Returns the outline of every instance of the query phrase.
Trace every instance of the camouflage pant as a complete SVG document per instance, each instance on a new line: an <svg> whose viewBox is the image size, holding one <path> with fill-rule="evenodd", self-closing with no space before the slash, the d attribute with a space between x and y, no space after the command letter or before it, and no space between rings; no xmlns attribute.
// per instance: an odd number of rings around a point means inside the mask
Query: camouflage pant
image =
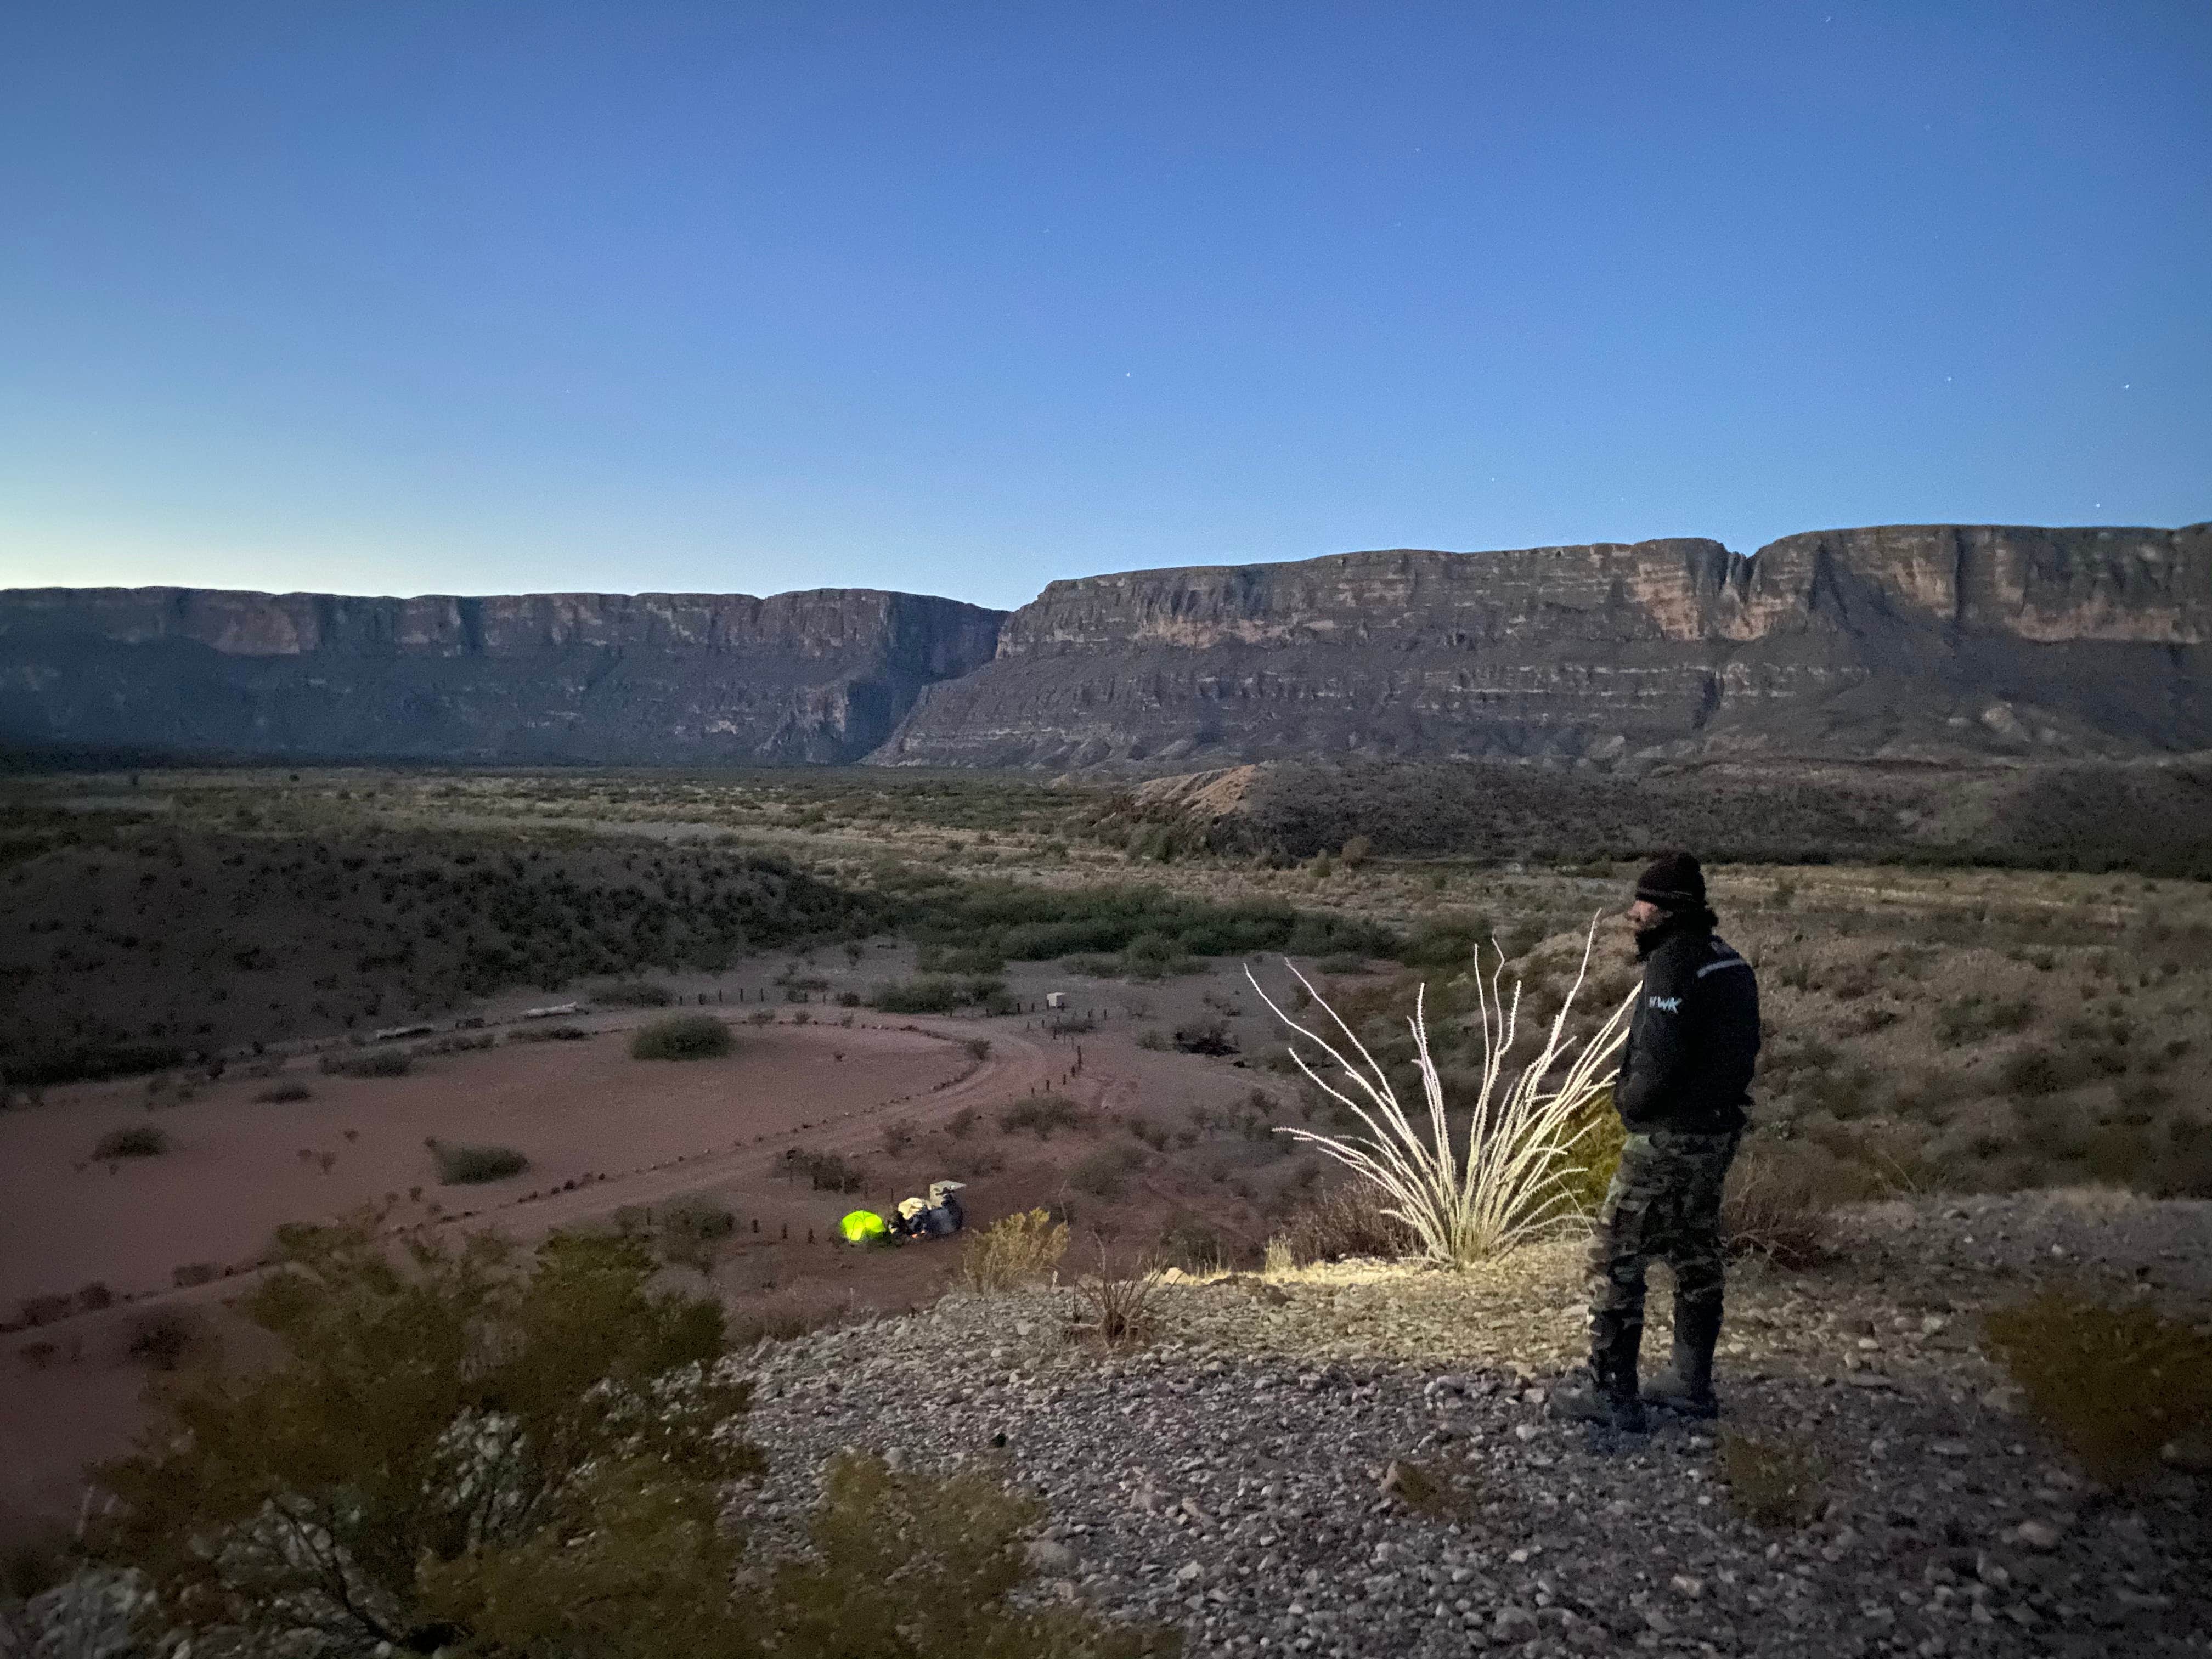
<svg viewBox="0 0 2212 1659"><path fill-rule="evenodd" d="M1737 1149L1738 1135L1656 1131L1628 1134L1618 1168L1601 1207L1587 1265L1593 1347L1603 1347L1632 1327L1640 1330L1644 1318L1646 1267L1654 1257L1668 1261L1674 1274L1677 1323L1686 1310L1708 1303L1717 1310L1723 1295L1724 1267L1719 1216L1723 1181Z"/></svg>

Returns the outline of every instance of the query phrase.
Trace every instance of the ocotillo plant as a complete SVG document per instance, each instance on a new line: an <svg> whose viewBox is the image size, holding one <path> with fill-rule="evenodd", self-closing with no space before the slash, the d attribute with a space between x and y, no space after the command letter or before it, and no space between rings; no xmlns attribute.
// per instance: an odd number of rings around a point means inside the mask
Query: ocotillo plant
<svg viewBox="0 0 2212 1659"><path fill-rule="evenodd" d="M1632 991L1591 1036L1571 1044L1565 1031L1576 998L1587 977L1596 926L1594 919L1576 979L1541 1044L1508 1083L1505 1073L1518 1038L1519 982L1504 993L1502 951L1486 976L1478 949L1474 974L1484 1059L1470 1115L1463 1149L1455 1145L1442 1079L1432 1057L1425 1021L1425 986L1421 987L1410 1024L1427 1113L1425 1131L1417 1126L1398 1098L1388 1076L1352 1030L1293 964L1290 970L1339 1030L1358 1063L1269 998L1249 968L1246 975L1273 1014L1335 1064L1336 1082L1315 1069L1295 1042L1291 1055L1308 1079L1356 1115L1369 1133L1344 1139L1285 1125L1274 1132L1312 1144L1389 1196L1391 1214L1415 1231L1426 1258L1459 1266L1497 1254L1568 1218L1575 1208L1560 1180L1583 1131L1571 1128L1614 1076L1611 1063L1625 1039Z"/></svg>

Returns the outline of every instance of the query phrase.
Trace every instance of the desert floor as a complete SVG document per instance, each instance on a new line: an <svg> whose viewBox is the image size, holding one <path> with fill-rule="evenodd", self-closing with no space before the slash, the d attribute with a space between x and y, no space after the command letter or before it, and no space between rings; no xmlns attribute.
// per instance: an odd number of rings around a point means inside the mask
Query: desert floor
<svg viewBox="0 0 2212 1659"><path fill-rule="evenodd" d="M1018 966L1011 988L1034 1006L1055 988L1097 1020L1093 1031L1055 1036L1038 1015L911 1018L835 1006L836 988L802 1009L771 983L792 962L779 957L723 976L670 980L696 1012L702 993L738 1038L730 1056L678 1063L630 1059L627 1035L656 1011L599 1010L568 1022L592 1032L587 1041L524 1042L428 1057L398 1079L325 1076L311 1052L289 1055L275 1078L232 1071L181 1104L151 1106L143 1079L52 1090L39 1107L0 1115L0 1309L102 1286L113 1303L0 1334L0 1532L74 1514L87 1462L121 1452L144 1419L140 1395L153 1373L131 1347L152 1323L182 1320L197 1357L252 1359L264 1339L228 1308L272 1255L276 1229L380 1206L387 1231L449 1237L489 1226L526 1243L558 1229L606 1226L679 1198L710 1197L738 1217L708 1279L733 1313L902 1310L937 1297L957 1272L957 1246L858 1252L835 1242L837 1217L857 1206L883 1210L943 1175L965 1177L970 1217L980 1224L1036 1203L1070 1203L1069 1169L1099 1147L1115 1115L1144 1108L1162 1118L1242 1098L1255 1078L1234 1061L1140 1048L1138 1036L1227 999L1228 966L1145 992L1066 976L1047 964ZM1155 1239L1180 1212L1235 1218L1215 1190L1154 1174L1088 1207L1087 1248ZM531 1159L524 1173L482 1185L441 1186L425 1139L515 1147ZM791 1150L842 1154L868 1175L859 1193L817 1191L787 1168ZM1046 1137L1005 1129L997 1115L1041 1094L1073 1101L1082 1116L1072 1130ZM97 1161L90 1150L109 1130L152 1123L172 1146L159 1157ZM850 969L810 965L807 971L860 985L903 968L908 952L887 947ZM490 1034L529 1029L519 996L486 1007ZM278 1082L307 1085L306 1101L258 1100ZM670 1268L670 1279L700 1287L695 1269ZM1245 1017L1247 1042L1262 1036L1262 1017Z"/></svg>

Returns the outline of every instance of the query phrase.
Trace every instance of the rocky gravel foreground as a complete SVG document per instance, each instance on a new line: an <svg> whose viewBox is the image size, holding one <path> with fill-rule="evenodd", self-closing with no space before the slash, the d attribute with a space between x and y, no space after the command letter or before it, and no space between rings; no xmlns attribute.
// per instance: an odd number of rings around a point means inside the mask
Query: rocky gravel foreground
<svg viewBox="0 0 2212 1659"><path fill-rule="evenodd" d="M1866 1216L1844 1261L1812 1275L1739 1274L1722 1425L1810 1459L1819 1473L1806 1522L1765 1529L1735 1513L1711 1425L1666 1421L1647 1438L1547 1421L1534 1352L1574 1346L1572 1251L1528 1252L1494 1273L1443 1274L1352 1264L1267 1284L1249 1278L1163 1288L1157 1340L1135 1352L1103 1356L1066 1336L1074 1298L1064 1291L945 1301L930 1312L762 1350L752 1431L773 1460L755 1518L770 1534L794 1528L813 1501L821 1460L849 1445L921 1468L991 1457L1049 1505L1050 1525L1031 1547L1042 1591L1122 1618L1179 1624L1194 1654L1545 1655L1637 1650L1722 1655L2139 1655L2212 1653L2212 1485L2183 1457L2152 1490L2122 1499L2077 1477L2039 1437L1971 1341L1976 1306L2009 1293L1973 1275L2018 1278L2051 1261L2141 1283L2158 1273L2201 1289L2206 1206L2099 1207L2031 1199L1904 1207Z"/></svg>
<svg viewBox="0 0 2212 1659"><path fill-rule="evenodd" d="M2212 1654L2212 1457L2203 1443L2170 1446L2159 1480L2128 1495L2104 1492L2066 1467L1974 1344L1978 1313L2051 1279L2160 1303L2200 1321L2212 1307L2212 1206L2087 1194L1895 1204L1856 1212L1842 1224L1836 1260L1795 1275L1747 1265L1732 1274L1720 1425L1664 1419L1645 1437L1547 1419L1544 1389L1579 1343L1577 1253L1571 1244L1534 1249L1464 1274L1365 1262L1163 1286L1148 1346L1104 1354L1071 1334L1078 1298L1066 1289L945 1300L927 1312L767 1346L732 1361L759 1383L747 1431L769 1455L769 1478L741 1504L764 1544L797 1545L829 1455L852 1446L920 1469L986 1458L1045 1501L1050 1519L1030 1547L1038 1595L1085 1603L1110 1617L1180 1626L1191 1655L1547 1656L1637 1650L1738 1656L2149 1656ZM30 1655L127 1659L130 1584L94 1573L34 1602ZM1740 1515L1717 1430L1783 1450L1812 1470L1800 1518L1765 1527ZM1649 1346L1666 1344L1662 1294Z"/></svg>

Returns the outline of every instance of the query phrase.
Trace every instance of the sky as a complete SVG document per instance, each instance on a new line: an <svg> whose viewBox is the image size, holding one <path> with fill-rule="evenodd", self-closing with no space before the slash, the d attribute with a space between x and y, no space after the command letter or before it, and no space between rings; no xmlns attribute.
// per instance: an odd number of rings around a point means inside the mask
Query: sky
<svg viewBox="0 0 2212 1659"><path fill-rule="evenodd" d="M2212 7L2198 0L1693 3L769 3L31 0L0 9L0 586L160 584L387 593L897 587L1012 607L1057 576L1403 546L1479 549L1702 534L1743 551L1796 531L1881 522L2181 525L2212 516Z"/></svg>

